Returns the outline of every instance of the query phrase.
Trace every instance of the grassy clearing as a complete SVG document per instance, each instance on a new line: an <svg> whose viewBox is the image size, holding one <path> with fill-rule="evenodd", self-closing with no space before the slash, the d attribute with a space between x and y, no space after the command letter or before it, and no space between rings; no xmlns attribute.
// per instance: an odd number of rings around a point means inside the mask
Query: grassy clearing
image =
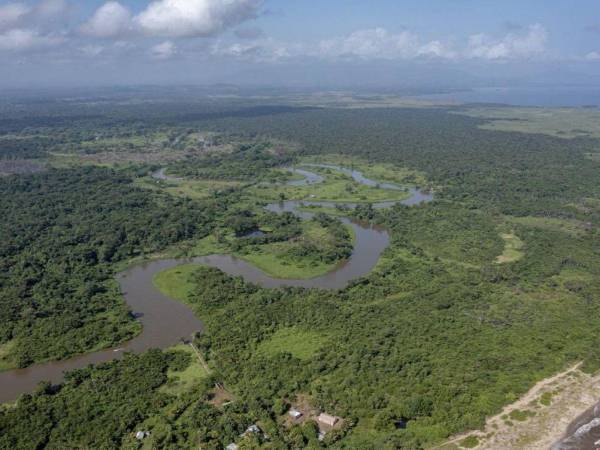
<svg viewBox="0 0 600 450"><path fill-rule="evenodd" d="M17 366L11 359L10 356L12 354L12 350L16 342L12 340L0 345L0 372L3 371L13 369Z"/></svg>
<svg viewBox="0 0 600 450"><path fill-rule="evenodd" d="M331 271L340 261L329 263L324 262L309 256L305 257L296 256L294 250L304 245L305 242L317 243L323 248L334 244L330 243L331 237L326 229L312 221L306 221L302 223L303 232L300 237L284 242L273 243L254 247L252 252L243 254L235 254L239 257L254 265L269 275L277 278L290 279L308 279L323 275ZM355 237L351 227L346 226L354 243Z"/></svg>
<svg viewBox="0 0 600 450"><path fill-rule="evenodd" d="M186 197L196 199L203 199L212 195L212 193L234 187L240 186L239 182L222 181L214 180L206 180L184 181L175 183L156 180L150 177L144 177L135 180L135 184L141 188L157 190L163 191L175 196Z"/></svg>
<svg viewBox="0 0 600 450"><path fill-rule="evenodd" d="M294 254L294 250L307 242L317 243L324 248L331 244L331 237L325 228L312 221L303 221L302 226L302 236L286 241L248 247L244 253L232 251L230 246L231 236L225 237L220 243L214 234L196 242L189 250L189 256L202 256L212 254L231 254L252 264L270 276L283 279L308 279L323 275L332 270L341 261L336 261L332 263L326 263L310 256L302 257ZM350 226L346 226L354 243L355 238L354 231ZM174 275L164 275L169 277Z"/></svg>
<svg viewBox="0 0 600 450"><path fill-rule="evenodd" d="M585 232L585 224L580 221L572 219L564 219L541 217L528 216L524 217L507 217L507 220L512 223L518 224L530 227L539 228L550 231L557 231L566 233L574 237L582 236Z"/></svg>
<svg viewBox="0 0 600 450"><path fill-rule="evenodd" d="M488 119L488 122L479 127L483 129L529 133L539 133L564 138L572 138L585 136L592 137L600 137L600 111L596 109L568 108L537 108L497 107L495 108L474 108L458 113L479 118Z"/></svg>
<svg viewBox="0 0 600 450"><path fill-rule="evenodd" d="M298 208L299 211L311 213L315 214L320 212L327 214L331 216L348 216L351 210L346 211L341 209L325 207L317 206L313 206L307 205L302 207Z"/></svg>
<svg viewBox="0 0 600 450"><path fill-rule="evenodd" d="M524 252L522 250L524 243L513 233L503 233L499 236L504 240L505 244L504 250L502 254L497 257L496 262L500 264L511 263L520 260L524 256Z"/></svg>
<svg viewBox="0 0 600 450"><path fill-rule="evenodd" d="M180 344L171 348L167 351L178 351L187 353L190 355L191 361L187 368L181 371L177 371L169 370L167 374L168 380L166 384L161 387L161 391L174 395L178 395L189 391L201 380L205 378L209 375L200 363L193 349L188 344Z"/></svg>
<svg viewBox="0 0 600 450"><path fill-rule="evenodd" d="M191 280L192 275L198 270L199 265L195 264L183 264L157 273L153 278L153 283L157 289L165 295L176 300L186 302L190 293L196 285Z"/></svg>
<svg viewBox="0 0 600 450"><path fill-rule="evenodd" d="M361 171L363 175L371 179L404 185L405 184L422 186L426 184L426 179L423 173L403 167L399 167L391 164L373 163L360 159L338 154L339 155L321 155L304 159L303 162L312 163L332 164ZM313 170L313 167L308 170Z"/></svg>
<svg viewBox="0 0 600 450"><path fill-rule="evenodd" d="M343 174L331 171L331 173L325 173L326 181L320 184L304 186L270 185L258 185L249 189L249 193L255 197L269 201L279 201L282 195L286 200L323 201L364 203L407 199L409 195L408 192L388 190L367 186L354 182L351 177ZM323 173L323 172L315 170L315 172Z"/></svg>
<svg viewBox="0 0 600 450"><path fill-rule="evenodd" d="M271 336L271 338L260 343L257 349L258 352L266 356L273 356L280 353L290 353L295 357L302 360L307 360L313 357L318 351L322 347L326 344L327 340L326 336L313 331L303 330L293 327L280 329Z"/></svg>
<svg viewBox="0 0 600 450"><path fill-rule="evenodd" d="M459 442L460 447L467 448L474 448L478 446L479 444L479 439L475 436L471 435Z"/></svg>

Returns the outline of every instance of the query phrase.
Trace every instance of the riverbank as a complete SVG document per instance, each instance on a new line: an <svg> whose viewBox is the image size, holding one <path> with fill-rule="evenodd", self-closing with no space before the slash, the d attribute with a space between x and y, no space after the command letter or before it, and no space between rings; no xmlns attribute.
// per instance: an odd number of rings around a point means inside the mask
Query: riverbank
<svg viewBox="0 0 600 450"><path fill-rule="evenodd" d="M24 369L6 371L0 374L0 403L12 401L24 393L30 392L42 381L57 383L63 380L65 372L119 358L126 352L139 353L151 348L166 348L202 330L202 324L188 306L165 295L154 287L154 278L158 273L186 263L206 265L216 268L232 276L240 276L265 288L292 287L339 289L346 287L351 281L366 275L374 268L384 250L388 247L390 240L389 234L384 228L342 217L341 221L352 229L354 248L351 257L321 276L305 279L283 279L269 276L252 264L228 254L217 254L185 259L168 258L164 259L153 259L131 266L116 276L126 302L132 313L142 326L142 332L131 340L115 348L110 348L64 360L33 365ZM267 209L277 213L290 212L304 219L312 219L313 214L298 211L301 202L289 201L268 205ZM433 197L415 189L409 189L410 197L400 203L409 205L430 201ZM393 202L378 206L392 206ZM174 297L181 294L174 291Z"/></svg>

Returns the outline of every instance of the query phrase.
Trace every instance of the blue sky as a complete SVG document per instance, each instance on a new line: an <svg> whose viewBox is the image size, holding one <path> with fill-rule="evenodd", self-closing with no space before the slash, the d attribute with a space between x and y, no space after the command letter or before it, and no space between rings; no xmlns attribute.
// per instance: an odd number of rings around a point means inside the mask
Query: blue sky
<svg viewBox="0 0 600 450"><path fill-rule="evenodd" d="M0 84L9 85L147 83L194 83L229 82L245 84L348 85L432 85L536 83L573 83L600 84L600 2L589 0L503 0L358 1L354 0L292 1L286 0L131 0L112 1L37 0L33 1L0 1Z"/></svg>

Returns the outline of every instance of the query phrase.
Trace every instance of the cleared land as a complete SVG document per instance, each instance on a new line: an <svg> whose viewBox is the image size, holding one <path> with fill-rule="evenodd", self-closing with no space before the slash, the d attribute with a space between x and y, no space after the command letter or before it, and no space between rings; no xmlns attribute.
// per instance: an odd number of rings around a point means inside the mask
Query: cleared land
<svg viewBox="0 0 600 450"><path fill-rule="evenodd" d="M585 222L573 219L562 219L546 217L541 217L527 216L525 217L507 217L507 220L512 223L518 224L530 227L539 228L549 231L557 231L566 233L574 237L582 236L586 231L586 226Z"/></svg>
<svg viewBox="0 0 600 450"><path fill-rule="evenodd" d="M167 374L168 380L166 384L161 387L161 391L174 395L178 395L188 392L203 379L210 375L202 365L193 348L187 344L180 344L167 350L168 351L177 351L184 352L190 355L190 363L185 369L177 371L173 370L169 370Z"/></svg>
<svg viewBox="0 0 600 450"><path fill-rule="evenodd" d="M318 351L327 341L326 337L317 332L299 329L294 327L278 329L269 339L260 343L257 350L260 354L267 356L273 356L282 353L290 353L295 357L302 360L308 360L314 356Z"/></svg>
<svg viewBox="0 0 600 450"><path fill-rule="evenodd" d="M153 279L154 284L162 293L171 298L184 302L188 301L188 296L196 284L191 281L192 276L199 266L195 264L185 264L162 271L156 274Z"/></svg>
<svg viewBox="0 0 600 450"><path fill-rule="evenodd" d="M488 120L485 124L479 127L483 129L501 131L513 131L527 133L539 133L564 138L587 137L600 137L600 110L596 109L568 108L534 108L512 107L502 107L494 108L487 107L468 109L457 113Z"/></svg>
<svg viewBox="0 0 600 450"><path fill-rule="evenodd" d="M523 257L524 253L522 250L524 243L513 233L503 233L499 236L504 240L505 244L504 250L502 254L497 257L496 262L500 264L513 262L517 261Z"/></svg>

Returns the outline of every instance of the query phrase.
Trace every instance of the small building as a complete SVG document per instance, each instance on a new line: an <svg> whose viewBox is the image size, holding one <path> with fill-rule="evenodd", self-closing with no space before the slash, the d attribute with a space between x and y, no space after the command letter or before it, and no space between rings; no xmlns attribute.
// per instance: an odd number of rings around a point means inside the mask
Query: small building
<svg viewBox="0 0 600 450"><path fill-rule="evenodd" d="M254 425L249 426L243 434L241 434L241 437L243 437L249 434L254 434L261 433L262 430L256 424L252 424Z"/></svg>
<svg viewBox="0 0 600 450"><path fill-rule="evenodd" d="M261 429L255 424L252 425L247 428L246 433L260 433L261 431Z"/></svg>
<svg viewBox="0 0 600 450"><path fill-rule="evenodd" d="M293 409L290 409L288 413L294 420L298 419L303 416L302 412L292 408Z"/></svg>
<svg viewBox="0 0 600 450"><path fill-rule="evenodd" d="M230 443L230 444L226 446L226 450L238 450L238 445L234 443Z"/></svg>
<svg viewBox="0 0 600 450"><path fill-rule="evenodd" d="M318 416L317 420L322 424L333 427L339 420L339 418L328 414L326 413L322 413Z"/></svg>
<svg viewBox="0 0 600 450"><path fill-rule="evenodd" d="M141 431L137 431L137 432L135 435L136 439L141 440L143 440L145 437L150 435L150 433L149 432Z"/></svg>

